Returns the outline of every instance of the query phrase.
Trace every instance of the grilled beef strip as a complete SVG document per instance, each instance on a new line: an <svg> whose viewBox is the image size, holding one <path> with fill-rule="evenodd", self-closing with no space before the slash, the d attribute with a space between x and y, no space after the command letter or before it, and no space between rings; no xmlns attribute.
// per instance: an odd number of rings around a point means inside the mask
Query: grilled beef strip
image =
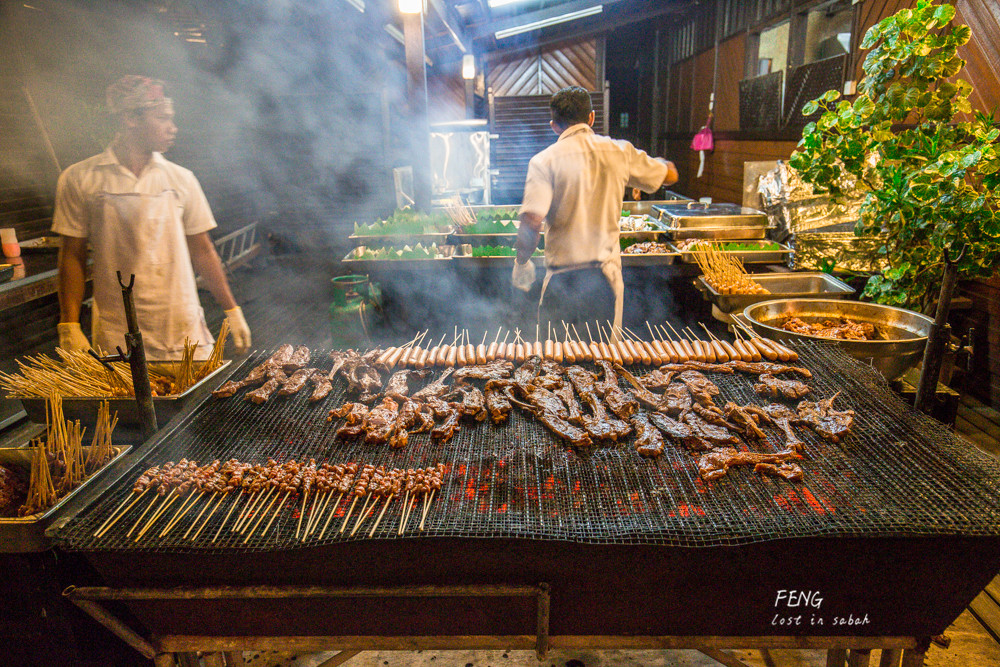
<svg viewBox="0 0 1000 667"><path fill-rule="evenodd" d="M766 439L766 435L761 429L751 413L742 406L728 400L723 409L726 419L740 429L744 435L760 440Z"/></svg>
<svg viewBox="0 0 1000 667"><path fill-rule="evenodd" d="M690 392L685 384L678 382L674 382L667 386L663 399L664 405L663 411L672 417L679 418L691 410L692 404L692 400Z"/></svg>
<svg viewBox="0 0 1000 667"><path fill-rule="evenodd" d="M763 410L773 422L779 426L784 433L786 438L785 449L791 449L799 453L804 451L805 443L795 434L792 424L798 420L799 416L787 406L782 404L772 403L763 407Z"/></svg>
<svg viewBox="0 0 1000 667"><path fill-rule="evenodd" d="M260 384L266 381L269 377L268 372L275 368L279 367L291 356L293 349L292 345L286 344L279 347L270 357L250 371L246 377L238 381L227 381L217 390L212 392L214 397L223 398L230 397L243 388Z"/></svg>
<svg viewBox="0 0 1000 667"><path fill-rule="evenodd" d="M395 430L399 410L399 406L392 398L386 397L380 404L370 410L364 419L362 427L365 433L365 442L369 444L382 444L388 442Z"/></svg>
<svg viewBox="0 0 1000 667"><path fill-rule="evenodd" d="M306 366L309 362L311 358L311 353L308 347L301 345L295 348L293 353L287 360L282 363L282 370L286 373L292 373Z"/></svg>
<svg viewBox="0 0 1000 667"><path fill-rule="evenodd" d="M748 362L740 360L731 360L724 365L740 372L759 375L764 374L777 375L785 373L795 373L807 379L812 378L812 373L807 369L800 367L786 365L767 362Z"/></svg>
<svg viewBox="0 0 1000 667"><path fill-rule="evenodd" d="M731 448L722 448L703 454L698 461L699 472L704 480L709 481L718 479L725 475L730 467L741 465L776 464L783 464L797 457L796 453L789 450L773 453L761 453L741 451Z"/></svg>
<svg viewBox="0 0 1000 667"><path fill-rule="evenodd" d="M657 369L641 376L637 376L637 380L648 390L663 389L670 385L678 371L664 371Z"/></svg>
<svg viewBox="0 0 1000 667"><path fill-rule="evenodd" d="M695 434L714 445L739 444L740 440L736 435L724 428L709 423L703 420L699 415L692 411L683 414L682 420L691 427Z"/></svg>
<svg viewBox="0 0 1000 667"><path fill-rule="evenodd" d="M564 382L552 391L563 403L567 411L567 421L576 425L582 425L584 415L580 404L575 395L572 384Z"/></svg>
<svg viewBox="0 0 1000 667"><path fill-rule="evenodd" d="M401 399L407 396L409 392L409 384L412 378L421 379L426 378L430 371L426 370L404 369L394 372L387 382L384 389L383 394L397 399Z"/></svg>
<svg viewBox="0 0 1000 667"><path fill-rule="evenodd" d="M804 476L804 471L797 463L789 462L785 462L777 465L770 463L757 463L754 467L754 471L762 475L769 475L783 478L789 481L793 481L798 482L803 480Z"/></svg>
<svg viewBox="0 0 1000 667"><path fill-rule="evenodd" d="M847 436L852 428L855 414L854 410L839 411L832 408L832 404L840 392L838 392L832 396L817 402L802 401L797 405L798 418L795 423L809 426L821 437L832 442L837 443Z"/></svg>
<svg viewBox="0 0 1000 667"><path fill-rule="evenodd" d="M317 402L325 398L332 390L332 382L323 371L317 371L310 377L310 381L314 384L314 389L309 398L309 402Z"/></svg>
<svg viewBox="0 0 1000 667"><path fill-rule="evenodd" d="M662 455L664 448L663 438L659 430L652 424L648 415L642 411L638 411L631 417L631 424L635 430L636 434L635 447L640 456L647 458L656 458Z"/></svg>
<svg viewBox="0 0 1000 667"><path fill-rule="evenodd" d="M462 406L458 403L451 402L446 405L450 408L444 416L444 421L434 427L431 431L431 438L442 442L446 442L452 438L456 430L459 430L459 420L462 414Z"/></svg>
<svg viewBox="0 0 1000 667"><path fill-rule="evenodd" d="M587 447L591 446L592 442L588 433L584 430L571 424L561 417L551 412L544 410L538 410L535 414L536 419L560 437L568 441L571 446L578 447Z"/></svg>
<svg viewBox="0 0 1000 667"><path fill-rule="evenodd" d="M708 451L712 450L712 444L697 434L693 428L688 424L676 420L660 412L651 412L648 416L651 423L672 439L679 441L689 450L693 452Z"/></svg>
<svg viewBox="0 0 1000 667"><path fill-rule="evenodd" d="M282 385L276 394L279 396L288 396L296 394L305 387L306 383L318 370L314 368L301 368L293 373Z"/></svg>
<svg viewBox="0 0 1000 667"><path fill-rule="evenodd" d="M692 407L693 412L699 417L709 424L738 433L742 433L742 429L731 423L726 419L721 409L714 405L709 408L696 403Z"/></svg>
<svg viewBox="0 0 1000 667"><path fill-rule="evenodd" d="M355 365L347 375L348 387L348 392L359 392L362 394L376 394L381 390L382 384L382 380L378 371L373 367L362 361Z"/></svg>
<svg viewBox="0 0 1000 667"><path fill-rule="evenodd" d="M445 385L445 380L454 372L455 368L448 368L443 372L441 376L413 394L412 398L419 400L431 397L440 397L445 395L452 390Z"/></svg>
<svg viewBox="0 0 1000 667"><path fill-rule="evenodd" d="M611 415L601 398L596 391L596 376L581 367L573 365L567 368L566 373L581 399L589 407L593 414L583 416L584 427L593 440L608 440L615 441L628 435L632 432L632 425Z"/></svg>
<svg viewBox="0 0 1000 667"><path fill-rule="evenodd" d="M369 410L369 406L359 403L347 402L339 407L329 411L328 422L334 419L346 419L346 423L351 424L361 423Z"/></svg>
<svg viewBox="0 0 1000 667"><path fill-rule="evenodd" d="M404 447L408 444L409 431L408 430L419 422L423 424L420 413L420 405L410 399L403 397L401 402L396 420L395 430L389 441L390 446L397 449Z"/></svg>
<svg viewBox="0 0 1000 667"><path fill-rule="evenodd" d="M488 414L485 407L485 397L482 391L476 387L471 385L466 385L459 390L462 397L461 403L463 416L467 416L472 418L476 421L483 421L487 418Z"/></svg>
<svg viewBox="0 0 1000 667"><path fill-rule="evenodd" d="M671 363L660 365L659 370L663 372L668 372L670 371L678 373L686 371L716 372L728 374L733 374L733 369L725 364L709 363L692 360L682 363Z"/></svg>
<svg viewBox="0 0 1000 667"><path fill-rule="evenodd" d="M619 364L615 363L613 366L616 372L622 376L633 388L631 394L641 403L654 410L660 410L664 408L664 402L662 398L654 394L648 389L629 371Z"/></svg>
<svg viewBox="0 0 1000 667"><path fill-rule="evenodd" d="M768 373L764 373L759 376L760 382L754 385L754 390L757 394L774 399L777 398L783 398L793 400L801 399L810 392L810 388L802 382L798 380L784 380L776 378Z"/></svg>
<svg viewBox="0 0 1000 667"><path fill-rule="evenodd" d="M498 359L483 365L476 365L463 367L456 370L454 374L454 381L458 383L469 379L490 380L506 379L510 377L514 367L513 364L505 359Z"/></svg>
<svg viewBox="0 0 1000 667"><path fill-rule="evenodd" d="M693 370L687 370L680 373L678 377L685 385L694 401L705 407L710 407L714 406L713 397L720 394L719 388L704 376L701 372Z"/></svg>
<svg viewBox="0 0 1000 667"><path fill-rule="evenodd" d="M514 370L513 377L514 382L520 385L526 384L532 382L539 373L541 361L540 357L532 355L528 357L521 366Z"/></svg>
<svg viewBox="0 0 1000 667"><path fill-rule="evenodd" d="M244 399L259 405L267 401L279 388L288 378L282 370L278 367L272 367L267 371L268 379L262 386L246 394Z"/></svg>
<svg viewBox="0 0 1000 667"><path fill-rule="evenodd" d="M512 407L510 402L505 395L504 389L510 386L509 381L488 380L484 390L486 407L494 424L498 424L506 420Z"/></svg>

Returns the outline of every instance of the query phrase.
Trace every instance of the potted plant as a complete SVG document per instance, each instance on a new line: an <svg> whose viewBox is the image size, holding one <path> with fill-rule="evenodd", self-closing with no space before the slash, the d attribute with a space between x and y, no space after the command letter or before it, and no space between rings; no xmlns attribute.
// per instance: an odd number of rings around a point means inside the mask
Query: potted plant
<svg viewBox="0 0 1000 667"><path fill-rule="evenodd" d="M838 197L859 189L865 196L855 233L862 237L885 233L885 242L876 251L886 258L886 268L869 279L861 296L881 303L935 313L935 325L926 348L917 405L924 408L929 386L935 388L946 334L945 323L957 278L991 277L1000 258L1000 126L989 113L972 113L969 97L972 85L957 76L966 63L956 51L971 38L969 26L953 26L954 6L919 0L914 8L902 10L870 27L860 47L869 51L863 63L864 74L853 102L841 99L840 92L832 90L803 106L805 116L824 111L818 120L807 125L789 163L817 190Z"/></svg>

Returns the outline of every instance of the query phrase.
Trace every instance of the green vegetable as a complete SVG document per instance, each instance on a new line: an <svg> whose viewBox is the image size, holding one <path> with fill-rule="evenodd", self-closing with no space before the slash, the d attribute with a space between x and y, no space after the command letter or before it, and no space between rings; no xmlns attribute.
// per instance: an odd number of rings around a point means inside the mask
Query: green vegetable
<svg viewBox="0 0 1000 667"><path fill-rule="evenodd" d="M354 235L359 236L393 236L416 235L451 231L452 225L450 220L445 213L423 214L407 209L395 211L387 220L377 221L369 225L354 224Z"/></svg>
<svg viewBox="0 0 1000 667"><path fill-rule="evenodd" d="M412 247L405 245L402 249L394 248L366 248L360 253L355 256L354 259L363 260L375 260L384 261L407 260L435 259L439 256L437 245L424 246L419 243Z"/></svg>
<svg viewBox="0 0 1000 667"><path fill-rule="evenodd" d="M516 249L510 246L498 245L485 245L472 248L472 257L504 257L508 256L512 257L517 255ZM539 256L544 253L536 248L534 255Z"/></svg>

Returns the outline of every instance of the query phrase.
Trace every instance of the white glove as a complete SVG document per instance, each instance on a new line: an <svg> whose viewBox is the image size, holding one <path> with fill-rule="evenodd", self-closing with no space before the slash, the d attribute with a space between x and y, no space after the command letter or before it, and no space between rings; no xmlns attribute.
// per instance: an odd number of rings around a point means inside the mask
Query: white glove
<svg viewBox="0 0 1000 667"><path fill-rule="evenodd" d="M522 291L529 292L536 278L536 270L533 262L530 258L525 264L520 264L515 260L511 278L513 286Z"/></svg>
<svg viewBox="0 0 1000 667"><path fill-rule="evenodd" d="M224 311L228 321L236 353L241 354L249 350L251 343L251 333L247 323L243 315L241 308L238 306L232 309Z"/></svg>
<svg viewBox="0 0 1000 667"><path fill-rule="evenodd" d="M77 322L69 322L65 323L58 323L57 328L59 340L59 347L68 351L85 351L91 348L87 338L82 331L80 324Z"/></svg>

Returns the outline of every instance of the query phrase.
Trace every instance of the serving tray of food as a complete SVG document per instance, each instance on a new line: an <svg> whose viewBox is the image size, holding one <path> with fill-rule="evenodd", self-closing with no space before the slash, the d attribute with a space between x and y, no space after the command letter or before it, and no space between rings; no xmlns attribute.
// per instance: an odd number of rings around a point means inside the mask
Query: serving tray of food
<svg viewBox="0 0 1000 667"><path fill-rule="evenodd" d="M494 245L474 246L470 244L462 244L457 247L454 257L455 261L466 265L495 266L512 265L516 256L516 251L513 247L504 245ZM532 256L532 261L539 265L544 263L544 252L538 248Z"/></svg>
<svg viewBox="0 0 1000 667"><path fill-rule="evenodd" d="M654 241L639 241L625 246L621 251L622 266L647 266L672 264L679 257L679 253L672 249L668 244Z"/></svg>
<svg viewBox="0 0 1000 667"><path fill-rule="evenodd" d="M703 275L694 280L694 284L706 300L710 301L722 312L728 314L745 309L749 305L769 300L800 298L845 299L856 292L853 288L831 275L820 272L789 272L785 273L755 274L748 277L765 291L757 293L721 293L709 283Z"/></svg>
<svg viewBox="0 0 1000 667"><path fill-rule="evenodd" d="M391 247L378 247L358 246L353 249L342 259L342 263L351 267L351 271L377 270L381 268L410 269L422 269L439 267L445 262L450 262L455 249L453 245L442 245L432 244L428 246L418 243L413 246L406 245L401 248Z"/></svg>
<svg viewBox="0 0 1000 667"><path fill-rule="evenodd" d="M787 246L776 242L765 240L725 241L718 244L705 239L690 238L670 244L673 250L680 253L679 262L696 263L695 252L704 251L710 248L717 251L723 252L736 258L745 264L754 263L785 263L791 253L791 249Z"/></svg>

